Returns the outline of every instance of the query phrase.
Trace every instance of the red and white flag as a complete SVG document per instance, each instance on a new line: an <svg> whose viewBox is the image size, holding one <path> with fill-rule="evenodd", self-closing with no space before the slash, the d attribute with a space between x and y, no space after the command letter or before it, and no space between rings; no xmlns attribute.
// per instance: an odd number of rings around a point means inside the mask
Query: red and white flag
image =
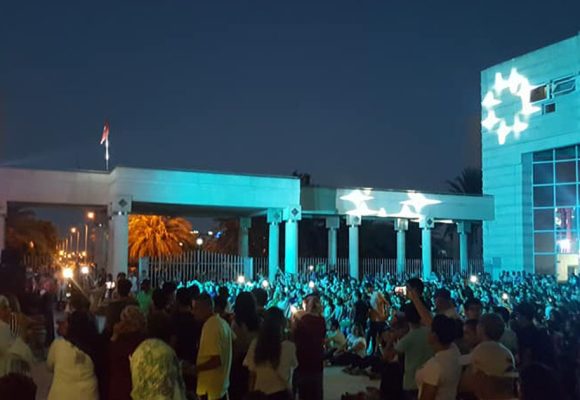
<svg viewBox="0 0 580 400"><path fill-rule="evenodd" d="M105 124L103 129L102 136L100 143L101 145L107 142L108 142L109 132L110 130L108 121L105 121Z"/></svg>

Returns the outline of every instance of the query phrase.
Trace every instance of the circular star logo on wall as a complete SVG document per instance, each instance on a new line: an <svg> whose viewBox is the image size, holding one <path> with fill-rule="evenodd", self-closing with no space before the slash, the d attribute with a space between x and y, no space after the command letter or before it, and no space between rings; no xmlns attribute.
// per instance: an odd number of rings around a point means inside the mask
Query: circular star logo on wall
<svg viewBox="0 0 580 400"><path fill-rule="evenodd" d="M530 116L541 109L530 102L530 95L533 88L526 77L522 75L515 69L512 69L508 78L504 79L501 73L496 73L494 85L492 89L488 91L481 103L486 112L487 116L482 122L482 126L489 131L495 130L500 145L505 144L506 139L512 132L517 139L521 133L528 128L528 121ZM513 116L513 120L509 125L505 118L498 118L495 108L502 103L499 99L505 91L509 91L510 94L518 98L521 104L520 108Z"/></svg>

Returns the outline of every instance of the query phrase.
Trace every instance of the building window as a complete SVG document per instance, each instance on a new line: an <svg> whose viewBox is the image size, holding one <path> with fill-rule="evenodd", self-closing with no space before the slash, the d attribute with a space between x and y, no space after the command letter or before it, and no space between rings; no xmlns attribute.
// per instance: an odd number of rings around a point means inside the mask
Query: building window
<svg viewBox="0 0 580 400"><path fill-rule="evenodd" d="M561 254L579 254L580 247L580 146L570 146L561 148L538 152L533 154L533 210L534 268L537 273L543 273L554 274L558 258Z"/></svg>
<svg viewBox="0 0 580 400"><path fill-rule="evenodd" d="M554 97L570 93L575 90L575 77L564 78L556 81L553 84L552 94Z"/></svg>
<svg viewBox="0 0 580 400"><path fill-rule="evenodd" d="M542 85L531 90L530 95L530 102L537 102L543 100L547 98L547 87L546 85Z"/></svg>

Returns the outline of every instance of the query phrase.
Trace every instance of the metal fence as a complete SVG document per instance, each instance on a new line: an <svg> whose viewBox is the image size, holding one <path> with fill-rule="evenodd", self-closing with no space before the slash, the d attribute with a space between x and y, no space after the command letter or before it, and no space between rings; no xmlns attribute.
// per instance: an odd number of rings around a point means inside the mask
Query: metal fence
<svg viewBox="0 0 580 400"><path fill-rule="evenodd" d="M22 263L25 267L30 268L34 270L43 269L49 269L54 267L54 261L53 256L49 255L39 255L25 254L22 259Z"/></svg>
<svg viewBox="0 0 580 400"><path fill-rule="evenodd" d="M201 281L212 280L231 280L235 279L240 275L244 275L250 279L252 278L253 264L252 258L232 255L200 251L193 251L178 255L143 258L139 261L140 276L148 276L151 280L152 286L157 287L168 281L184 283L196 279Z"/></svg>

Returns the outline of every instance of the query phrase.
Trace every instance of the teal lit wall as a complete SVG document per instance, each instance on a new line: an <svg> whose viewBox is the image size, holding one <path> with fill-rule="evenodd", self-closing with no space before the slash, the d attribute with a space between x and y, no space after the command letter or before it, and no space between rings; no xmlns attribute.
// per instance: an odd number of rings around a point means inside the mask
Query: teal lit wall
<svg viewBox="0 0 580 400"><path fill-rule="evenodd" d="M504 270L534 270L533 199L532 181L533 177L533 152L580 144L580 81L578 75L580 68L580 36L576 36L500 64L483 71L481 75L483 190L485 194L495 196L495 220L484 222L484 259L494 273ZM575 89L562 95L554 95L554 88L562 78L570 78ZM546 99L530 103L527 93L532 89L546 84ZM512 89L508 88L510 74L513 74ZM522 113L522 108L526 108L531 114ZM520 90L516 86L523 88L527 82L530 86ZM549 113L551 107L555 107L554 111ZM494 113L490 119L490 110ZM522 98L524 91L526 98Z"/></svg>

